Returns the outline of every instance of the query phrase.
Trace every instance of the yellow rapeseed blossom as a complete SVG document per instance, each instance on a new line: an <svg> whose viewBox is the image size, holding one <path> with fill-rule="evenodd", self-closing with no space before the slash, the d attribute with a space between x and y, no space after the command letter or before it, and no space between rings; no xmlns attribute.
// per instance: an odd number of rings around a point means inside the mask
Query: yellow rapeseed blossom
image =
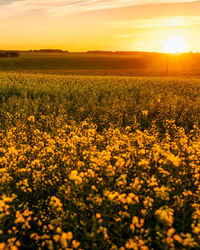
<svg viewBox="0 0 200 250"><path fill-rule="evenodd" d="M72 242L72 246L75 250L76 249L79 247L80 244L81 243L75 240L73 240Z"/></svg>
<svg viewBox="0 0 200 250"><path fill-rule="evenodd" d="M148 114L148 110L143 110L142 112L143 116L147 116Z"/></svg>
<svg viewBox="0 0 200 250"><path fill-rule="evenodd" d="M82 183L82 178L78 175L78 171L77 170L73 170L69 175L69 179L75 182L75 184L79 185L80 184Z"/></svg>
<svg viewBox="0 0 200 250"><path fill-rule="evenodd" d="M96 219L100 219L101 218L101 214L100 213L96 213Z"/></svg>
<svg viewBox="0 0 200 250"><path fill-rule="evenodd" d="M148 83L151 79L141 81L135 77L129 85L130 78L115 78L117 85L110 85L110 78L94 78L90 77L46 76L37 76L39 83L35 82L35 76L22 77L17 74L14 78L18 77L27 83L26 88L21 84L17 89L24 89L21 93L24 97L23 101L14 95L8 103L11 86L14 94L15 90L9 78L2 82L4 76L0 73L0 86L4 86L3 96L0 114L0 233L1 239L0 250L27 248L27 243L25 239L29 239L30 248L47 249L85 249L89 248L116 249L136 249L146 250L160 246L161 250L179 248L200 249L200 207L199 203L200 191L200 133L199 124L192 126L194 114L190 115L191 121L183 127L185 115L175 110L179 106L184 109L184 91L174 99L174 94L169 98L171 102L166 102L167 88L172 85L172 80L168 80L162 85L162 80L156 80L159 88L147 106L146 102L138 97L139 107L133 99L137 88L142 88L145 93L152 91ZM194 85L186 84L188 104L193 105L193 88L198 93L200 89L200 79ZM116 86L120 84L130 90L134 85L134 91L130 91L131 96L123 95L119 98L115 98L118 92ZM175 120L165 120L165 114L171 116ZM80 89L76 87L81 78L83 82ZM17 110L21 103L26 110ZM91 115L90 119L83 120L87 113ZM162 95L162 86L166 87L166 93ZM81 103L77 104L74 98L78 98ZM83 99L87 100L87 105L82 104ZM34 99L28 100L29 93ZM188 222L192 224L188 227L184 227ZM131 106L127 107L127 99ZM110 100L109 92L113 95ZM3 85L8 81L10 85ZM92 87L88 93L88 86ZM96 92L93 97L93 88ZM161 101L159 105L158 95ZM178 114L180 119L175 118ZM79 114L81 109L83 113Z"/></svg>
<svg viewBox="0 0 200 250"><path fill-rule="evenodd" d="M6 244L7 243L3 242L1 243L0 244L0 250L4 250L6 246Z"/></svg>
<svg viewBox="0 0 200 250"><path fill-rule="evenodd" d="M36 122L35 121L35 117L32 115L30 116L29 116L27 120L32 123Z"/></svg>
<svg viewBox="0 0 200 250"><path fill-rule="evenodd" d="M161 208L155 211L155 215L159 218L159 220L165 223L169 226L172 226L173 222L173 209L171 209L167 207L161 207Z"/></svg>
<svg viewBox="0 0 200 250"><path fill-rule="evenodd" d="M179 236L181 235L175 234L173 237L174 240L180 243L182 243L183 239Z"/></svg>

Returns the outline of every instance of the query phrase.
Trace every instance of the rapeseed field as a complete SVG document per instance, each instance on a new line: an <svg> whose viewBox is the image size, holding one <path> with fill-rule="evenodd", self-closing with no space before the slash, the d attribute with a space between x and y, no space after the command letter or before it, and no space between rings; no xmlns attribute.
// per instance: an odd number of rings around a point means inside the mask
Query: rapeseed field
<svg viewBox="0 0 200 250"><path fill-rule="evenodd" d="M200 80L185 78L145 78L117 77L55 76L7 73L0 73L0 249L114 249L142 249L200 249L200 130L199 126L200 104Z"/></svg>

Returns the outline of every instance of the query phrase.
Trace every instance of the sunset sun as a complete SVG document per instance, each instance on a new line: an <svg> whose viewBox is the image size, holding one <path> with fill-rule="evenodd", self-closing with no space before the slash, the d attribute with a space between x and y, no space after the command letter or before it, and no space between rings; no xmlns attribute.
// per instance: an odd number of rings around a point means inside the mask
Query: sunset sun
<svg viewBox="0 0 200 250"><path fill-rule="evenodd" d="M163 47L164 52L169 53L182 53L186 52L186 51L188 47L188 46L185 40L181 37L172 37L170 38L164 42Z"/></svg>

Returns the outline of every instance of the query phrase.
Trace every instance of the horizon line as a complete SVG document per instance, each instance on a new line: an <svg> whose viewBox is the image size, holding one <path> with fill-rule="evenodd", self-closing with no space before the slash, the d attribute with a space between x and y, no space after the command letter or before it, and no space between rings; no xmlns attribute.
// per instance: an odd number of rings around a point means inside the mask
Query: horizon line
<svg viewBox="0 0 200 250"><path fill-rule="evenodd" d="M40 52L49 51L53 52L54 51L68 53L150 53L167 54L196 54L200 53L198 50L194 51L188 51L180 53L181 52L172 53L161 51L152 51L134 50L98 50L98 49L82 51L72 51L64 49L50 48L46 48L44 49L0 49L0 51L10 51L27 52Z"/></svg>

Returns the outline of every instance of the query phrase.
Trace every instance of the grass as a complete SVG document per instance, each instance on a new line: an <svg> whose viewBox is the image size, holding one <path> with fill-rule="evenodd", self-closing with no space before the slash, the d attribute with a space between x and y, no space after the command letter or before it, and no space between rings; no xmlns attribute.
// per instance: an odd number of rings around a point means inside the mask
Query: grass
<svg viewBox="0 0 200 250"><path fill-rule="evenodd" d="M0 73L0 225L0 249L121 249L198 249L200 245L200 185L199 170L200 154L199 105L200 79L187 78L154 78L95 76L57 76L41 74Z"/></svg>
<svg viewBox="0 0 200 250"><path fill-rule="evenodd" d="M44 53L22 52L19 58L0 58L0 72L6 71L30 73L54 74L65 75L97 75L136 76L166 76L166 71L167 59L165 55L155 55L147 54L141 55L115 54L111 55L105 54L70 53ZM199 76L199 54L187 54L183 55L169 55L169 75L174 76Z"/></svg>
<svg viewBox="0 0 200 250"><path fill-rule="evenodd" d="M9 70L13 71L20 70L54 70L52 71L61 70L101 70L110 69L108 70L120 69L124 70L133 68L133 60L136 60L139 65L135 68L143 68L142 58L138 57L130 56L121 56L116 55L112 56L108 55L98 55L79 53L28 53L22 52L20 57L16 58L4 58L0 60L0 70Z"/></svg>

